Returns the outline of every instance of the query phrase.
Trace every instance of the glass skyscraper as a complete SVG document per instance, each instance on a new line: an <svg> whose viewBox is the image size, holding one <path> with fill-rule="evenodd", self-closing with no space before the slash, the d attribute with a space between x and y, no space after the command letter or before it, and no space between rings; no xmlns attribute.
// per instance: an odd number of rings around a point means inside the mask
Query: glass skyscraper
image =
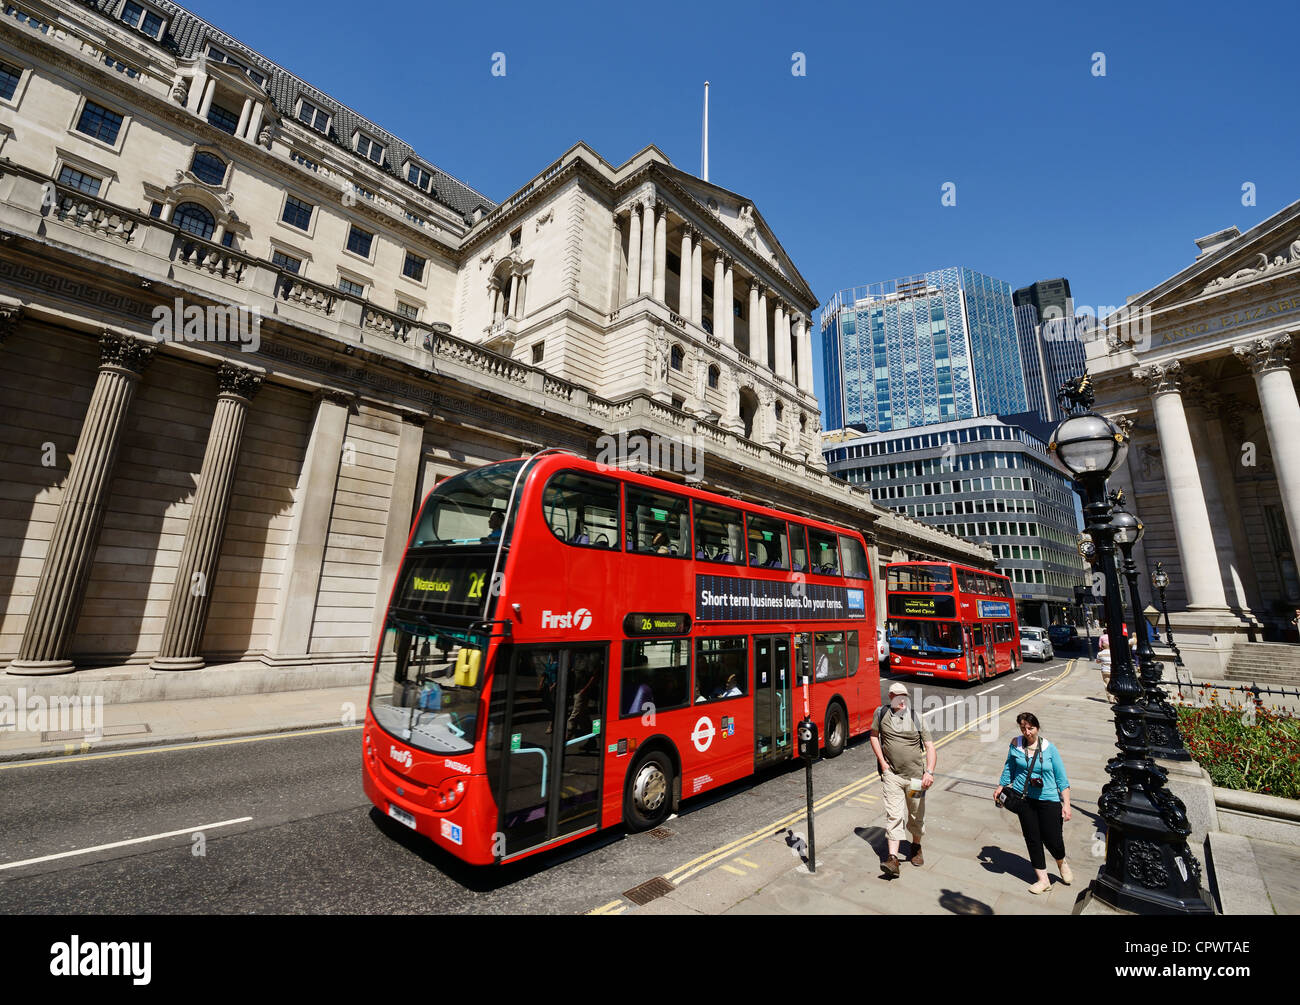
<svg viewBox="0 0 1300 1005"><path fill-rule="evenodd" d="M827 430L850 426L881 432L979 416L1023 412L1029 408L1010 284L968 269L955 267L838 292L822 309L824 390L823 421Z"/></svg>
<svg viewBox="0 0 1300 1005"><path fill-rule="evenodd" d="M1085 343L1093 334L1097 319L1089 315L1075 316L1068 279L1040 281L1014 292L1014 319L1023 362L1029 408L1045 423L1053 424L1064 418L1054 398L1062 383L1068 379L1081 376L1087 371Z"/></svg>

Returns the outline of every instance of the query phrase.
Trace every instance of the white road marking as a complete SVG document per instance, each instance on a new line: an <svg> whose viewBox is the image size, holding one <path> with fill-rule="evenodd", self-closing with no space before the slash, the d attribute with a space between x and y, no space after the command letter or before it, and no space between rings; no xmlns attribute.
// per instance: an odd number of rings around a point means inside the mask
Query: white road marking
<svg viewBox="0 0 1300 1005"><path fill-rule="evenodd" d="M81 855L178 836L208 831L218 828L251 821L252 817L248 816L221 822L199 825L178 830L115 842L78 850L70 851L8 863L0 864L0 871L50 861Z"/></svg>
<svg viewBox="0 0 1300 1005"><path fill-rule="evenodd" d="M928 716L944 710L947 708L961 703L961 699L957 699L938 708L933 709L928 712L923 713L921 717L923 719Z"/></svg>
<svg viewBox="0 0 1300 1005"><path fill-rule="evenodd" d="M1005 684L999 684L992 687L987 688L984 690L976 693L977 696L981 695L986 694L994 690L1001 688L1005 686Z"/></svg>

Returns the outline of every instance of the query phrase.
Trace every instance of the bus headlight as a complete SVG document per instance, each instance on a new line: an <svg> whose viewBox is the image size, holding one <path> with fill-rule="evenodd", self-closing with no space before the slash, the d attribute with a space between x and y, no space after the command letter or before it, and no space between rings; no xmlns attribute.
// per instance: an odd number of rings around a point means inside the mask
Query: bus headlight
<svg viewBox="0 0 1300 1005"><path fill-rule="evenodd" d="M948 670L953 671L957 669L957 664L954 662L948 665Z"/></svg>

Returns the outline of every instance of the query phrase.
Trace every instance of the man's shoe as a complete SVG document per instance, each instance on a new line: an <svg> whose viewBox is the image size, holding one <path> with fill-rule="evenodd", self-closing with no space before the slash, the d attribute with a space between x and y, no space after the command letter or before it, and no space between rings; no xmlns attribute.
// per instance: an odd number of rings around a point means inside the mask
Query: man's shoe
<svg viewBox="0 0 1300 1005"><path fill-rule="evenodd" d="M910 859L912 865L918 867L923 866L924 862L922 854L922 850L920 845L914 845Z"/></svg>
<svg viewBox="0 0 1300 1005"><path fill-rule="evenodd" d="M897 855L890 855L883 864L883 871L894 878L900 877L900 863Z"/></svg>

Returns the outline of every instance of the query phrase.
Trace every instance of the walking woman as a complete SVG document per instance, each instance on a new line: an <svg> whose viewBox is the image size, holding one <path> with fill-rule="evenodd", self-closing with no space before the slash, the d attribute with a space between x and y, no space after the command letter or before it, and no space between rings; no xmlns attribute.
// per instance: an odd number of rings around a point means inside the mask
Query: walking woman
<svg viewBox="0 0 1300 1005"><path fill-rule="evenodd" d="M1000 804L999 797L1005 788L1023 796L1018 815L1029 856L1038 880L1028 889L1031 894L1042 894L1050 887L1043 846L1055 857L1061 881L1070 886L1073 878L1065 853L1062 825L1071 818L1069 782L1061 756L1056 746L1041 736L1039 722L1033 714L1025 712L1016 717L1022 735L1012 741L994 798Z"/></svg>

